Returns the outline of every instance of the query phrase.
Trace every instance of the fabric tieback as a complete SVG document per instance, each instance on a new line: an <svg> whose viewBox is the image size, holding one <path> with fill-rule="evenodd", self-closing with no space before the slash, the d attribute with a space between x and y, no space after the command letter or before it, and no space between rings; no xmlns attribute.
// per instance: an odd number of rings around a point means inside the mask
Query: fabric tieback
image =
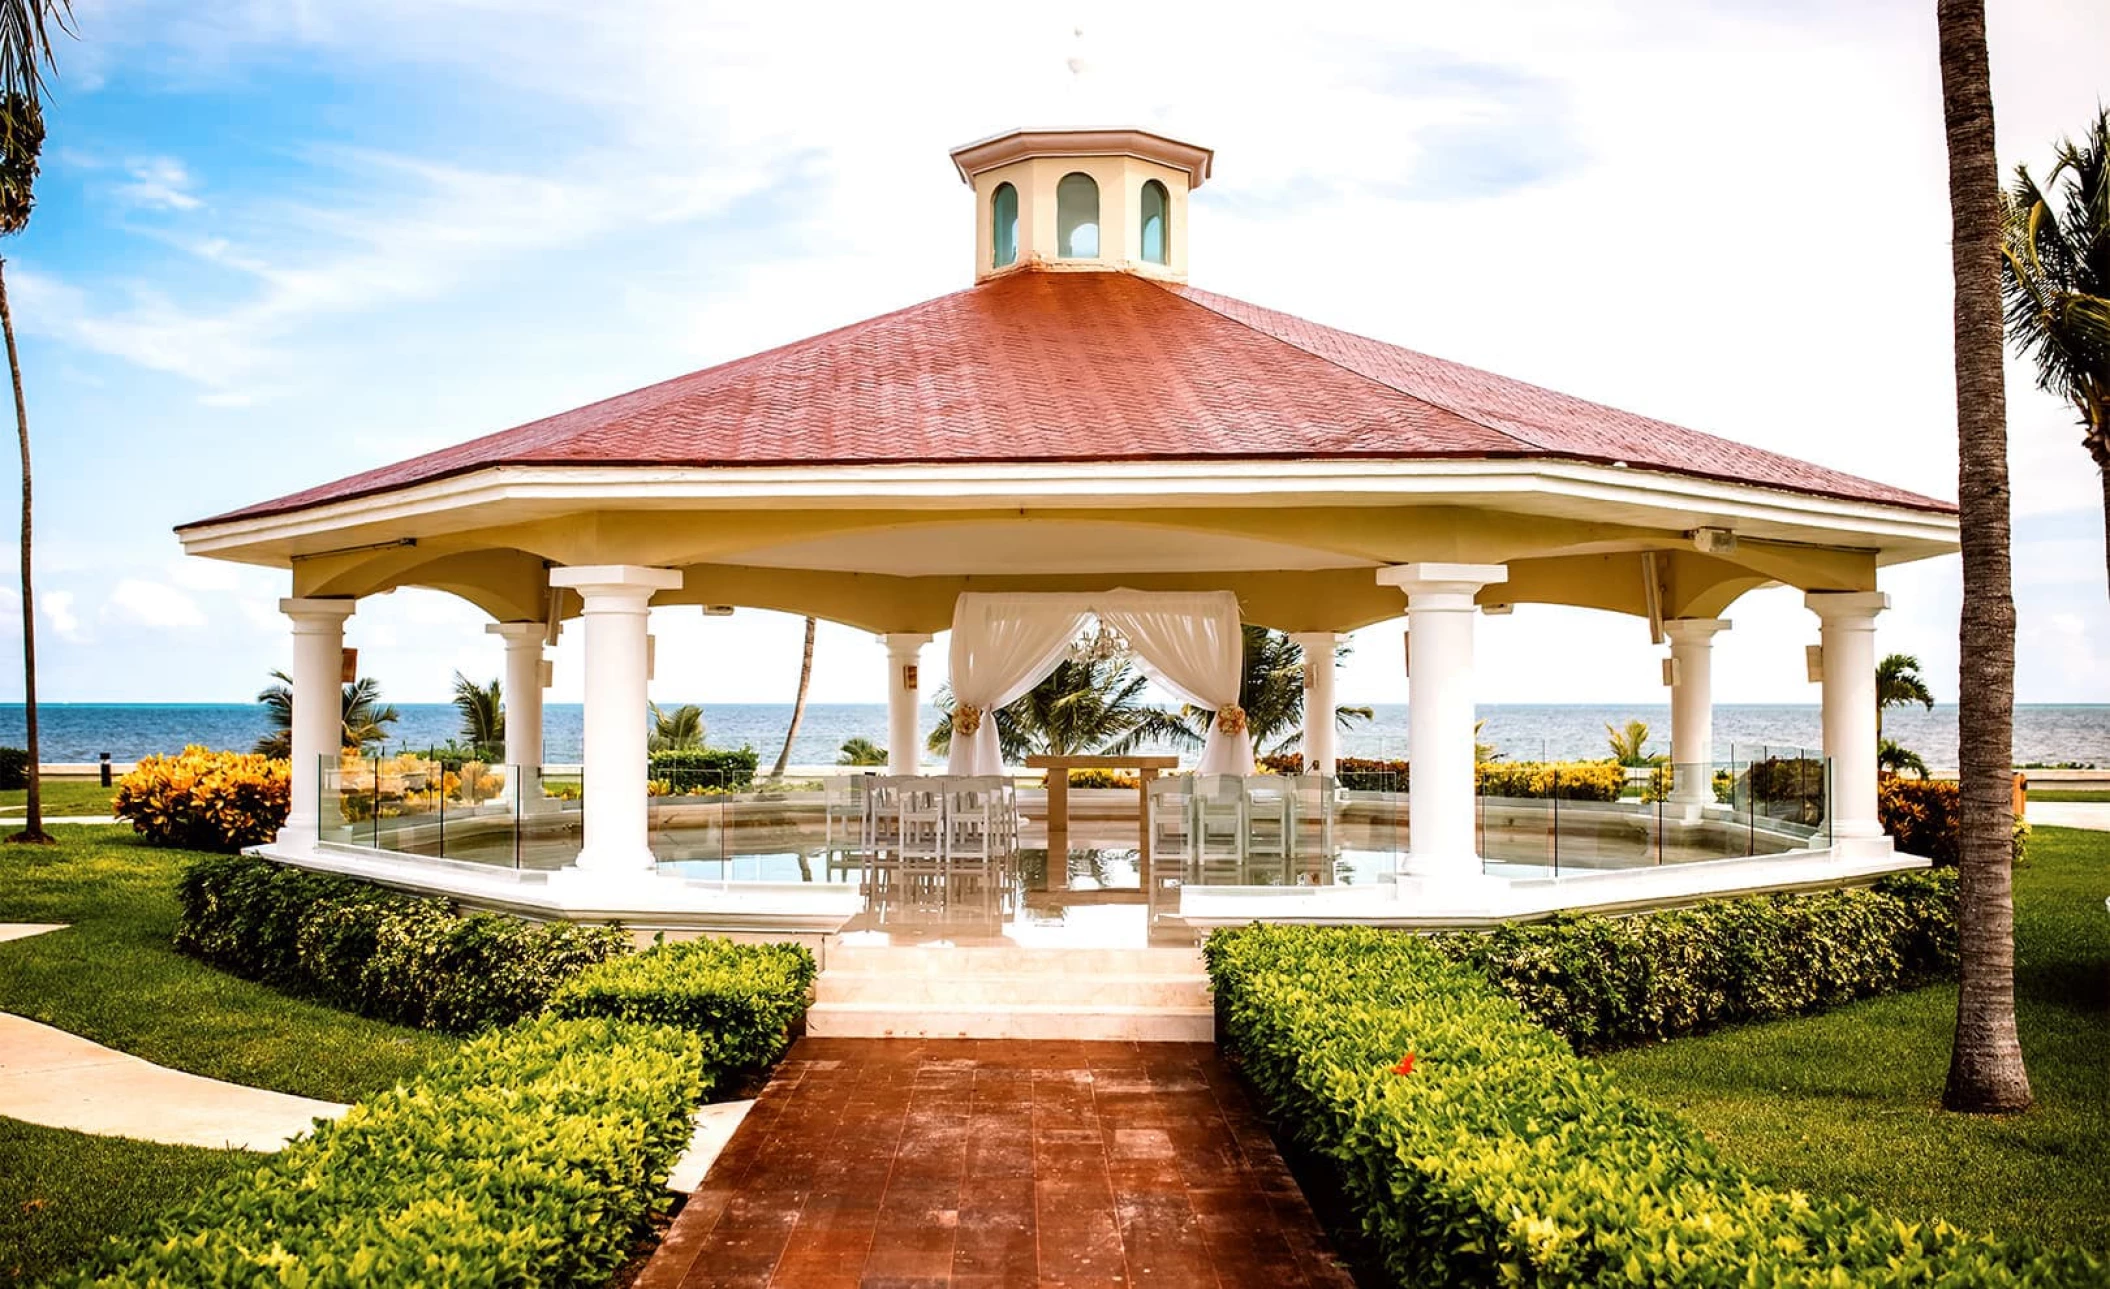
<svg viewBox="0 0 2110 1289"><path fill-rule="evenodd" d="M1245 731L1247 727L1247 717L1243 708L1235 704L1228 704L1218 710L1216 724L1219 731L1225 734L1234 736Z"/></svg>
<svg viewBox="0 0 2110 1289"><path fill-rule="evenodd" d="M954 715L954 723L961 735L971 738L978 732L982 724L984 714L981 708L972 704L961 703L957 708Z"/></svg>

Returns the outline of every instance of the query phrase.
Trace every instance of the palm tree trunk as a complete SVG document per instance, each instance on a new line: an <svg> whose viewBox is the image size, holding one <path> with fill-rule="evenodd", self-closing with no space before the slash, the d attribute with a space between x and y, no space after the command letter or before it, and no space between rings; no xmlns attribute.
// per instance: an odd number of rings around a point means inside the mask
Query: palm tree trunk
<svg viewBox="0 0 2110 1289"><path fill-rule="evenodd" d="M2099 475L2103 496L2105 527L2104 533L2105 543L2106 575L2110 575L2110 446L2096 453Z"/></svg>
<svg viewBox="0 0 2110 1289"><path fill-rule="evenodd" d="M1954 1111L2007 1112L2024 1110L2032 1100L2014 1015L2011 782L2015 613L2011 588L2008 469L2004 399L1999 245L2001 213L1983 0L1938 0L1938 25L1953 227L1954 335L1959 444L1959 499L1963 573L1960 697L1960 906L1961 976L1957 1027L1943 1104Z"/></svg>
<svg viewBox="0 0 2110 1289"><path fill-rule="evenodd" d="M794 741L801 722L806 703L813 661L816 629L816 618L809 616L805 618L802 667L793 711L790 718L784 743L769 777L780 780L786 772Z"/></svg>
<svg viewBox="0 0 2110 1289"><path fill-rule="evenodd" d="M47 844L53 840L42 827L40 780L40 749L36 687L35 635L35 602L32 580L32 481L30 444L25 397L14 329L4 283L4 260L0 260L0 331L4 337L11 378L18 431L22 477L20 547L20 569L23 639L26 764L26 826L9 840Z"/></svg>

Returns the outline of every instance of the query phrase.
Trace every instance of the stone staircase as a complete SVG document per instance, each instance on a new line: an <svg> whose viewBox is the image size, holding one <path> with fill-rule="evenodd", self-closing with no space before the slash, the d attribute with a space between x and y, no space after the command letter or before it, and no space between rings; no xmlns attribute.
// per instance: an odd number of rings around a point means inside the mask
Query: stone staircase
<svg viewBox="0 0 2110 1289"><path fill-rule="evenodd" d="M806 1017L807 1032L813 1036L1206 1042L1213 1040L1213 1007L1199 950L1191 948L1123 948L850 946L828 945L813 1004Z"/></svg>

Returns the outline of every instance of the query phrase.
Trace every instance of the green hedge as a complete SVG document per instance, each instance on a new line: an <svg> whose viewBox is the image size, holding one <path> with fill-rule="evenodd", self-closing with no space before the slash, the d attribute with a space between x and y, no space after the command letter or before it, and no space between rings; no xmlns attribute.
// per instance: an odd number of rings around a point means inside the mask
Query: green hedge
<svg viewBox="0 0 2110 1289"><path fill-rule="evenodd" d="M649 755L648 779L667 784L677 793L700 791L739 791L753 787L759 756L752 748L736 749L693 749L654 752Z"/></svg>
<svg viewBox="0 0 2110 1289"><path fill-rule="evenodd" d="M0 747L0 790L15 790L26 789L28 778L28 754L25 748Z"/></svg>
<svg viewBox="0 0 2110 1289"><path fill-rule="evenodd" d="M1616 801L1625 784L1625 769L1610 761L1551 762L1491 761L1477 764L1476 789L1481 795L1515 798ZM1404 792L1408 791L1410 761L1346 757L1336 760L1337 784L1350 790ZM1301 755L1279 754L1260 759L1261 766L1276 774L1299 774L1305 772Z"/></svg>
<svg viewBox="0 0 2110 1289"><path fill-rule="evenodd" d="M113 1243L92 1267L62 1283L125 1286L254 1285L325 1287L428 1284L541 1286L604 1283L626 1256L648 1213L666 1204L668 1168L691 1136L690 1112L708 1088L699 1041L680 1030L605 1020L541 1019L484 1035L409 1083L368 1100L136 1237Z"/></svg>
<svg viewBox="0 0 2110 1289"><path fill-rule="evenodd" d="M727 1083L771 1065L787 1047L793 1028L802 1020L816 972L814 957L805 947L789 944L738 944L723 940L708 939L662 945L589 968L565 983L550 1001L551 1013L571 1017L606 1017L680 1027L704 1036L706 1060L721 1083Z"/></svg>
<svg viewBox="0 0 2110 1289"><path fill-rule="evenodd" d="M1300 1144L1338 1168L1345 1214L1358 1224L1399 1284L1643 1285L2011 1285L2104 1283L2104 1269L2078 1254L2047 1255L2026 1244L1970 1236L1942 1223L1908 1224L1886 1218L1855 1201L1829 1201L1758 1185L1724 1162L1685 1123L1622 1091L1473 971L1419 937L1375 929L1256 927L1212 934L1205 949L1220 1014L1220 1034L1268 1111ZM1409 1073L1395 1071L1409 1051L1416 1057Z"/></svg>
<svg viewBox="0 0 2110 1289"><path fill-rule="evenodd" d="M460 912L450 901L389 890L358 879L305 871L252 856L195 860L179 880L176 947L240 975L320 998L361 1013L429 1028L466 1032L535 1014L566 978L628 950L632 937L620 927L528 922L496 914Z"/></svg>
<svg viewBox="0 0 2110 1289"><path fill-rule="evenodd" d="M1692 1033L1718 1026L1817 1010L1952 974L1957 964L1956 882L1953 872L1918 872L1886 876L1871 888L1737 898L1669 911L1622 916L1582 915L1434 937L1445 956L1466 962L1516 1000L1532 1018L1587 1052Z"/></svg>

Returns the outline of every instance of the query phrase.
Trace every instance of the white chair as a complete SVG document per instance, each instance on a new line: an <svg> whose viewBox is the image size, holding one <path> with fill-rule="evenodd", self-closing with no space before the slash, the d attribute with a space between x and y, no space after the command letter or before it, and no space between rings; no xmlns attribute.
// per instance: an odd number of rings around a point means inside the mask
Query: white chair
<svg viewBox="0 0 2110 1289"><path fill-rule="evenodd" d="M1267 858L1280 861L1283 867L1282 880L1288 881L1287 864L1291 851L1293 781L1280 776L1256 775L1239 779L1243 802L1244 850L1247 858Z"/></svg>
<svg viewBox="0 0 2110 1289"><path fill-rule="evenodd" d="M1192 776L1161 776L1151 780L1148 789L1147 808L1149 812L1149 853L1144 875L1146 883L1154 879L1161 866L1169 866L1184 881L1196 855L1195 795Z"/></svg>
<svg viewBox="0 0 2110 1289"><path fill-rule="evenodd" d="M909 898L926 899L942 895L947 847L945 811L946 791L944 780L928 777L904 776L894 781L896 853L895 878L907 888Z"/></svg>
<svg viewBox="0 0 2110 1289"><path fill-rule="evenodd" d="M1004 779L999 776L963 776L944 780L946 886L948 898L966 908L993 913L1001 902L1004 885L1003 874L1009 855L1007 848L1010 829Z"/></svg>
<svg viewBox="0 0 2110 1289"><path fill-rule="evenodd" d="M1193 879L1202 885L1241 883L1246 834L1244 790L1239 776L1194 776L1195 810L1194 814Z"/></svg>

